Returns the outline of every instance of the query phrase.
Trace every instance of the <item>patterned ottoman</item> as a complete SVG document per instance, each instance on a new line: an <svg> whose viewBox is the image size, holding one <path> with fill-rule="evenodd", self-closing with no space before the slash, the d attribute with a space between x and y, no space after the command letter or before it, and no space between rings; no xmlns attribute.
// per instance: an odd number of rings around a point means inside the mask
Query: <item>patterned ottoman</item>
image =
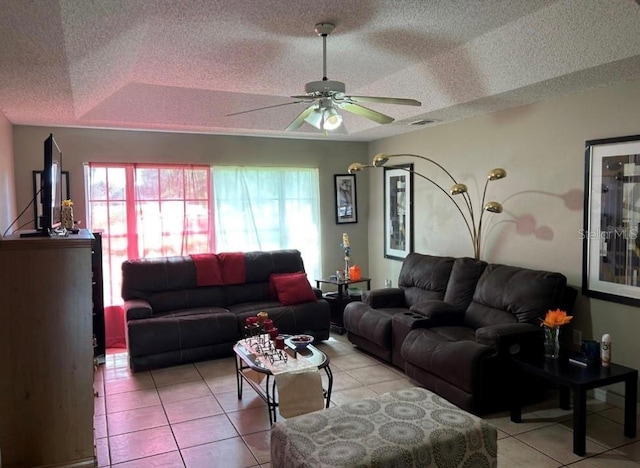
<svg viewBox="0 0 640 468"><path fill-rule="evenodd" d="M497 467L497 432L495 427L477 417L462 410L426 389L415 387L378 396L296 417L274 424L271 429L271 464L277 468L324 467Z"/></svg>

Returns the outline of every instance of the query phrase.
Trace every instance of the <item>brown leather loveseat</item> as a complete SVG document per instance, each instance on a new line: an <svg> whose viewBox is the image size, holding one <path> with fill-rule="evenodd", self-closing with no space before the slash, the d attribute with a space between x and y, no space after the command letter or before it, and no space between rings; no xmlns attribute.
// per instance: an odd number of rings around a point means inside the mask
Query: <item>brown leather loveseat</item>
<svg viewBox="0 0 640 468"><path fill-rule="evenodd" d="M300 252L296 250L277 251L209 254L129 260L122 264L123 281L122 286L127 328L127 345L131 368L136 371L217 358L231 354L233 345L241 338L247 318L265 310L281 334L311 333L317 341L329 338L330 322L329 304L322 297L320 290L311 287L306 277Z"/></svg>
<svg viewBox="0 0 640 468"><path fill-rule="evenodd" d="M567 286L566 277L560 273L541 271L499 264L490 264L469 258L440 257L411 253L405 259L399 276L398 287L365 292L362 302L348 303L344 313L344 324L352 343L404 370L409 377L467 411L478 413L504 408L508 404L511 374L510 355L516 353L543 354L543 337L540 322L548 310L561 308L570 312L577 293L575 289Z"/></svg>

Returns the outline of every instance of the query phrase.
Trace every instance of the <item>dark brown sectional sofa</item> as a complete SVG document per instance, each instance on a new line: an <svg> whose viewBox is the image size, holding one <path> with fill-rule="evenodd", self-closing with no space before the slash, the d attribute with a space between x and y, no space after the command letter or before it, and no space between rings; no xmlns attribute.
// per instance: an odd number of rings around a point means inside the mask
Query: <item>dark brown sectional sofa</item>
<svg viewBox="0 0 640 468"><path fill-rule="evenodd" d="M228 253L129 260L122 264L122 291L126 317L128 353L132 370L137 371L215 358L230 355L234 344L242 337L246 318L265 310L282 334L310 333L318 341L329 338L330 322L329 304L322 298L320 290L313 288L312 300L283 306L275 295L269 281L272 274L304 272L303 260L298 250L279 250L267 252Z"/></svg>
<svg viewBox="0 0 640 468"><path fill-rule="evenodd" d="M397 287L364 292L363 301L347 304L344 314L344 324L351 342L366 351L401 368L411 378L465 410L475 413L507 408L510 395L512 372L510 357L514 353L543 354L543 334L539 323L548 310L560 308L570 312L577 294L575 289L567 286L566 277L560 273L541 271L499 264L491 264L469 258L440 257L412 253L403 261Z"/></svg>

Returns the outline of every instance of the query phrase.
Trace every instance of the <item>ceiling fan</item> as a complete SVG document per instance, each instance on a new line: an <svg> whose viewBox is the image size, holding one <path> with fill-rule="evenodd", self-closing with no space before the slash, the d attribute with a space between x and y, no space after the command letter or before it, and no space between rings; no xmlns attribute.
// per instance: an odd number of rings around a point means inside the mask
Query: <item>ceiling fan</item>
<svg viewBox="0 0 640 468"><path fill-rule="evenodd" d="M326 38L334 29L336 25L329 23L317 23L314 31L323 38L323 80L306 83L305 88L305 94L291 96L295 101L228 114L226 116L233 116L256 111L302 103L310 104L286 127L286 131L296 130L305 122L322 131L332 131L338 129L342 124L342 117L337 109L341 109L356 115L367 118L381 124L387 124L393 122L394 118L363 106L359 103L376 103L417 106L422 106L419 101L412 99L385 97L363 96L346 95L345 83L338 81L328 80L326 70Z"/></svg>

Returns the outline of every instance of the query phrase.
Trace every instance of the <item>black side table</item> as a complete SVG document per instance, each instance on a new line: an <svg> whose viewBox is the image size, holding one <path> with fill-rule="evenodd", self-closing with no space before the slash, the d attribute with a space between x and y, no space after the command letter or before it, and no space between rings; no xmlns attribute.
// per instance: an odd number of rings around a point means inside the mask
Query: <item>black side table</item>
<svg viewBox="0 0 640 468"><path fill-rule="evenodd" d="M625 382L624 434L627 437L636 437L636 407L638 370L611 363L609 367L604 367L597 363L584 367L569 363L568 358L562 356L558 359L546 359L542 357L536 359L520 357L516 354L512 359L515 366L521 371L554 383L560 387L560 406L564 409L569 409L569 390L573 391L573 450L575 454L581 456L585 456L586 434L586 391L592 389L611 384L621 382ZM521 390L516 382L516 387L513 392L513 397L511 413L511 422L521 422L521 408L522 404L518 397Z"/></svg>
<svg viewBox="0 0 640 468"><path fill-rule="evenodd" d="M366 282L368 291L370 287L371 278L361 278L358 280L337 280L329 278L316 279L317 288L320 289L322 284L329 284L337 287L337 292L328 292L323 294L323 298L329 302L331 314L331 328L335 330L342 335L345 331L343 319L344 308L349 302L361 300L361 296L349 296L346 290L350 284Z"/></svg>

